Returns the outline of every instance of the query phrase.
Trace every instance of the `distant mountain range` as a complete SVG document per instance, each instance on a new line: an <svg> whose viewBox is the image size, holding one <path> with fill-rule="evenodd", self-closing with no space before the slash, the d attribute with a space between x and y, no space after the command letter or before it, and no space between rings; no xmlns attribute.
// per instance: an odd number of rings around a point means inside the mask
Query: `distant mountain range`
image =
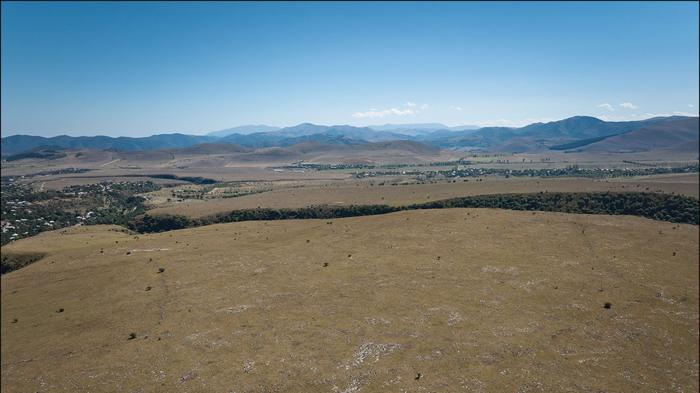
<svg viewBox="0 0 700 393"><path fill-rule="evenodd" d="M420 123L416 124L389 124L364 127L374 131L387 131L392 133L412 136L424 134L439 130L449 130L453 131L474 130L479 128L479 126L469 125L450 127L440 123ZM245 125L212 132L205 134L209 136L224 137L235 134L247 135L257 133L270 133L281 130L283 128L265 125ZM328 127L326 126L319 126L308 123L304 123L297 126L285 128L284 134L288 136L302 136L299 134L309 135L309 133L318 133L322 131L321 127ZM330 126L337 129L351 126ZM295 130L297 134L293 135Z"/></svg>
<svg viewBox="0 0 700 393"><path fill-rule="evenodd" d="M63 135L49 138L39 136L21 135L8 136L1 139L1 155L15 154L47 146L55 148L84 149L105 149L126 150L151 150L171 148L182 148L198 144L217 141L219 138L207 136L200 136L177 134L163 134L137 138L128 137L86 136L75 137Z"/></svg>
<svg viewBox="0 0 700 393"><path fill-rule="evenodd" d="M245 126L240 126L213 132L206 134L208 136L220 137L224 137L233 134L247 134L278 131L280 127L269 126L265 125L243 125Z"/></svg>
<svg viewBox="0 0 700 393"><path fill-rule="evenodd" d="M244 135L240 134L235 134L229 135L221 139L221 142L238 144L243 146L256 147L289 146L298 143L313 141L327 143L347 143L347 141L368 142L373 142L393 140L405 140L409 137L407 135L385 131L376 131L370 128L364 127L357 127L345 125L326 126L307 123L303 123L296 126L283 128L276 131Z"/></svg>
<svg viewBox="0 0 700 393"><path fill-rule="evenodd" d="M412 136L424 135L432 133L436 131L456 131L475 130L480 128L479 126L471 125L466 125L450 127L440 123L421 123L417 124L390 124L371 126L367 127L377 131L387 131Z"/></svg>
<svg viewBox="0 0 700 393"><path fill-rule="evenodd" d="M358 127L343 125L328 126L305 123L290 127L279 128L262 125L243 126L214 132L204 136L177 134L163 134L140 138L121 137L115 138L103 136L87 137L60 136L48 138L36 136L18 135L2 138L2 153L4 157L47 147L69 149L112 149L126 151L141 151L163 149L182 149L202 144L235 144L245 148L284 147L305 143L318 143L326 145L346 145L403 140L416 142L443 149L483 150L505 152L528 152L552 150L569 151L599 151L613 152L642 151L660 149L698 149L698 118L677 116L653 118L639 121L607 122L593 117L577 116L557 121L531 124L521 128L495 127L473 128L469 126L454 127L450 128L438 123L393 125Z"/></svg>

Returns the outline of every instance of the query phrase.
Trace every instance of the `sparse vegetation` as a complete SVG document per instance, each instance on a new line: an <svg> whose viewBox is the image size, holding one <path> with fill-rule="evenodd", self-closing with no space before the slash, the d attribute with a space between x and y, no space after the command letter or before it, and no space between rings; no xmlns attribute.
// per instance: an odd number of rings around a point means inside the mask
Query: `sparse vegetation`
<svg viewBox="0 0 700 393"><path fill-rule="evenodd" d="M44 257L44 253L9 253L4 251L0 257L0 274L4 274L21 268L30 264Z"/></svg>

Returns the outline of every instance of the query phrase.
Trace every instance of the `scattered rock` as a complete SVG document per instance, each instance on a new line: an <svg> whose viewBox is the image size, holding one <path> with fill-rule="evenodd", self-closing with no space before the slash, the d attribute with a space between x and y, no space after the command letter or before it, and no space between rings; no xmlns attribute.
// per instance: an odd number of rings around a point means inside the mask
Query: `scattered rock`
<svg viewBox="0 0 700 393"><path fill-rule="evenodd" d="M401 344L380 344L369 342L361 344L355 353L351 362L345 364L345 369L348 370L352 368L361 366L365 360L373 359L376 363L381 356L387 355L401 348Z"/></svg>
<svg viewBox="0 0 700 393"><path fill-rule="evenodd" d="M323 267L328 267L329 265L329 263L328 262L324 262L323 265Z"/></svg>
<svg viewBox="0 0 700 393"><path fill-rule="evenodd" d="M165 268L162 268L162 267L158 269L158 273L163 273L165 270Z"/></svg>
<svg viewBox="0 0 700 393"><path fill-rule="evenodd" d="M136 338L137 337L136 333L133 332L129 334L128 339L128 340L132 340Z"/></svg>
<svg viewBox="0 0 700 393"><path fill-rule="evenodd" d="M611 309L612 305L610 302L606 302L604 305L604 308L607 309Z"/></svg>
<svg viewBox="0 0 700 393"><path fill-rule="evenodd" d="M62 313L64 312L64 308L59 308L56 312L58 313Z"/></svg>
<svg viewBox="0 0 700 393"><path fill-rule="evenodd" d="M422 378L422 374L421 373L417 373L416 377L413 379L418 380L420 380Z"/></svg>
<svg viewBox="0 0 700 393"><path fill-rule="evenodd" d="M180 383L183 383L189 380L195 379L198 375L194 370L192 370L184 375L179 379Z"/></svg>
<svg viewBox="0 0 700 393"><path fill-rule="evenodd" d="M153 288L151 286L147 286L145 289L145 291L149 291Z"/></svg>

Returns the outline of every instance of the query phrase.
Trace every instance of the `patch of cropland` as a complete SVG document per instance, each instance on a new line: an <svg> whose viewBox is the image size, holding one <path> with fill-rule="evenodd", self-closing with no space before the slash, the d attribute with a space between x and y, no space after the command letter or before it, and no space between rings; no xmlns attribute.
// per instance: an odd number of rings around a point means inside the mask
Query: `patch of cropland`
<svg viewBox="0 0 700 393"><path fill-rule="evenodd" d="M129 235L112 226L82 226L48 232L3 246L3 253L46 252L42 260L1 277L2 392L6 393L46 391L274 392L507 391L583 392L666 391L673 385L677 391L698 391L698 227L627 216L581 215L483 209L425 209L374 216L327 220L243 222L208 226L161 234Z"/></svg>
<svg viewBox="0 0 700 393"><path fill-rule="evenodd" d="M276 209L264 208L240 210L194 219L179 215L147 215L139 216L128 224L129 229L142 233L159 232L220 223L247 221L306 219L327 219L385 214L405 210L459 208L492 208L512 210L542 211L589 214L624 215L640 216L657 220L698 225L699 218L698 199L685 196L638 192L612 193L548 193L526 194L504 194L473 196L402 206L375 205L333 206L314 206L295 209Z"/></svg>
<svg viewBox="0 0 700 393"><path fill-rule="evenodd" d="M37 191L27 184L16 181L3 181L1 193L2 228L1 237L1 245L22 238L35 235L41 232L79 224L114 224L125 225L135 217L145 212L145 199L137 194L158 190L159 186L151 182L119 182L68 186L62 190L53 190Z"/></svg>

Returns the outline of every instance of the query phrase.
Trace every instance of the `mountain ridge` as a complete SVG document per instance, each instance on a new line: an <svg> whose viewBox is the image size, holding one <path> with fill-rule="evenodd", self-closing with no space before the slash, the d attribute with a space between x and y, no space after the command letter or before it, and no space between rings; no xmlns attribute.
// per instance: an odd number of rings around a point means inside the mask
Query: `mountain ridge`
<svg viewBox="0 0 700 393"><path fill-rule="evenodd" d="M659 117L636 121L608 122L591 116L576 116L564 119L545 123L535 123L522 127L486 127L462 130L441 129L409 135L398 132L374 130L370 127L358 127L347 125L320 125L308 123L266 131L246 134L236 133L220 137L211 135L159 134L146 137L71 136L63 135L48 138L28 135L14 135L2 138L2 155L6 156L30 151L38 148L50 146L57 148L88 149L112 149L130 151L142 151L184 148L207 143L219 144L224 143L239 145L246 148L283 147L306 142L316 142L328 144L345 144L405 140L417 142L443 149L459 149L499 151L512 153L547 150L578 141L600 142L603 138L625 133L653 125L659 125L655 130L668 129L671 133L683 120L699 118L681 116ZM440 125L439 123L423 123L425 127ZM639 134L647 138L654 138L647 132Z"/></svg>
<svg viewBox="0 0 700 393"><path fill-rule="evenodd" d="M226 129L215 131L210 132L206 134L206 136L223 137L233 134L248 134L262 132L269 132L276 131L280 129L280 127L270 126L262 124L257 125L248 125L238 126Z"/></svg>

